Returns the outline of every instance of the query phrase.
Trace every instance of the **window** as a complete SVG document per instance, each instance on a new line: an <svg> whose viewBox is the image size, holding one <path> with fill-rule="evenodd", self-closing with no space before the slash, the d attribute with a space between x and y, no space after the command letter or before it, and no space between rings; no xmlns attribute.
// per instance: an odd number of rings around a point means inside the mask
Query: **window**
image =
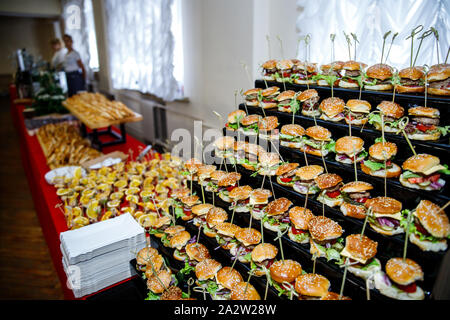
<svg viewBox="0 0 450 320"><path fill-rule="evenodd" d="M450 2L443 0L401 0L397 1L385 0L318 0L312 1L298 0L298 5L302 10L297 19L297 27L300 35L312 34L310 59L319 63L329 63L332 59L330 34L335 32L335 60L341 60L345 61L349 59L347 44L343 31L348 34L355 33L358 37L357 53L356 60L371 65L380 62L383 36L385 32L392 30L392 34L399 33L391 49L387 63L400 69L409 66L410 60L411 41L406 39L413 28L419 25L423 25L423 32L434 26L439 32L439 63L445 60L450 42L450 26L448 16L450 9ZM435 38L430 36L423 41L416 65L432 65L438 62ZM299 50L299 59L304 59L304 42ZM419 43L418 35L414 40L414 55ZM385 55L389 48L391 35L386 42ZM351 47L351 58L354 59L354 47Z"/></svg>
<svg viewBox="0 0 450 320"><path fill-rule="evenodd" d="M93 11L92 0L84 0L84 12L86 21L86 25L88 38L88 47L90 59L89 60L89 67L93 70L97 71L99 68L99 60L97 46L96 33L94 21L94 15Z"/></svg>
<svg viewBox="0 0 450 320"><path fill-rule="evenodd" d="M106 0L105 4L107 28L106 33L110 67L111 81L114 89L130 89L153 94L167 101L179 98L183 95L182 85L183 73L183 54L181 24L181 9L179 0Z"/></svg>

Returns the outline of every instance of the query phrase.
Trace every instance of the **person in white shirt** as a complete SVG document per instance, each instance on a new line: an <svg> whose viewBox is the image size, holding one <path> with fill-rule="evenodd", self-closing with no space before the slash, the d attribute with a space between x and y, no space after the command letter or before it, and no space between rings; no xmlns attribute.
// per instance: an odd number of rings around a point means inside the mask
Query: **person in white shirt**
<svg viewBox="0 0 450 320"><path fill-rule="evenodd" d="M80 91L86 91L86 82L85 84L86 76L86 71L80 56L78 52L73 49L73 40L71 36L66 33L63 37L64 42L67 49L67 52L64 58L64 70L66 74L68 90L69 97L75 94Z"/></svg>
<svg viewBox="0 0 450 320"><path fill-rule="evenodd" d="M62 42L60 39L56 38L51 41L51 45L54 53L52 58L51 61L51 67L57 71L59 71L63 70L63 65L65 56L67 52L66 48L62 46Z"/></svg>

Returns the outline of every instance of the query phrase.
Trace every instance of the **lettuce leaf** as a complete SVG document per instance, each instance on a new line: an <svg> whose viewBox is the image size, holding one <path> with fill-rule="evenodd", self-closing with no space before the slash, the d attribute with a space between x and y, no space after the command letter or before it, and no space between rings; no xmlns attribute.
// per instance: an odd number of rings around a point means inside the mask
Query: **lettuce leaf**
<svg viewBox="0 0 450 320"><path fill-rule="evenodd" d="M364 163L364 165L373 171L377 171L381 169L384 169L385 167L384 163L377 162L369 160L365 160Z"/></svg>
<svg viewBox="0 0 450 320"><path fill-rule="evenodd" d="M413 173L409 171L404 171L406 172L403 172L402 176L404 176L402 177L406 179L413 178L419 178L420 176L420 175Z"/></svg>
<svg viewBox="0 0 450 320"><path fill-rule="evenodd" d="M144 299L147 300L159 300L160 298L160 296L156 294L151 291L149 291L148 296Z"/></svg>

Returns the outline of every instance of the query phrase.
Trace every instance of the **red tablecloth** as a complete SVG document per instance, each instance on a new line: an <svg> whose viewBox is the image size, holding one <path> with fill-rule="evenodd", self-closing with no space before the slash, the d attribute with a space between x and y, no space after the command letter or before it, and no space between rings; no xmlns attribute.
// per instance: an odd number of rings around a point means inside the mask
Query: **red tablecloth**
<svg viewBox="0 0 450 320"><path fill-rule="evenodd" d="M50 170L46 163L46 160L36 136L29 136L26 130L22 112L25 106L17 105L11 103L11 112L13 121L19 135L22 161L27 177L38 217L57 273L66 299L74 299L73 292L66 286L67 278L62 265L62 255L60 249L60 233L68 230L63 214L59 209L55 207L60 202L54 187L48 184L45 180L44 175ZM102 150L104 154L114 151L121 151L127 154L130 149L133 150L133 155L136 157L145 145L127 134L127 141L125 144L108 147Z"/></svg>

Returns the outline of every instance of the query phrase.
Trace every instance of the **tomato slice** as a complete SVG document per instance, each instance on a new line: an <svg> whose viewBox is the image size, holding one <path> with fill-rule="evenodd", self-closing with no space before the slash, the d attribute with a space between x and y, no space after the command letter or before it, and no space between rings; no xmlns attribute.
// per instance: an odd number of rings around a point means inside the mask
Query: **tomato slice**
<svg viewBox="0 0 450 320"><path fill-rule="evenodd" d="M285 183L291 182L293 178L281 178L280 180Z"/></svg>
<svg viewBox="0 0 450 320"><path fill-rule="evenodd" d="M237 186L230 186L226 188L228 192L230 192Z"/></svg>
<svg viewBox="0 0 450 320"><path fill-rule="evenodd" d="M331 198L335 198L339 196L340 195L340 191L336 191L332 192L327 192L326 195Z"/></svg>
<svg viewBox="0 0 450 320"><path fill-rule="evenodd" d="M416 128L421 131L424 132L428 131L429 130L433 130L434 125L424 125L419 123L419 124L416 125Z"/></svg>
<svg viewBox="0 0 450 320"><path fill-rule="evenodd" d="M416 292L417 288L416 284L414 283L412 283L412 284L404 286L402 285L396 284L397 287L403 291L408 293L412 293Z"/></svg>
<svg viewBox="0 0 450 320"><path fill-rule="evenodd" d="M290 77L290 74L292 73L288 72L283 72L282 75L284 77Z"/></svg>
<svg viewBox="0 0 450 320"><path fill-rule="evenodd" d="M363 197L365 198L360 198L356 199L356 202L360 203L364 203L369 199L367 198Z"/></svg>
<svg viewBox="0 0 450 320"><path fill-rule="evenodd" d="M186 216L190 216L192 213L192 212L191 208L183 208L183 211Z"/></svg>
<svg viewBox="0 0 450 320"><path fill-rule="evenodd" d="M416 178L409 178L408 181L409 182L413 184L416 184L424 182L424 178L422 177L418 177Z"/></svg>
<svg viewBox="0 0 450 320"><path fill-rule="evenodd" d="M294 228L293 226L291 229L291 232L295 235L306 233L306 231Z"/></svg>
<svg viewBox="0 0 450 320"><path fill-rule="evenodd" d="M436 174L431 176L426 180L428 180L432 182L437 182L440 178L440 174Z"/></svg>

